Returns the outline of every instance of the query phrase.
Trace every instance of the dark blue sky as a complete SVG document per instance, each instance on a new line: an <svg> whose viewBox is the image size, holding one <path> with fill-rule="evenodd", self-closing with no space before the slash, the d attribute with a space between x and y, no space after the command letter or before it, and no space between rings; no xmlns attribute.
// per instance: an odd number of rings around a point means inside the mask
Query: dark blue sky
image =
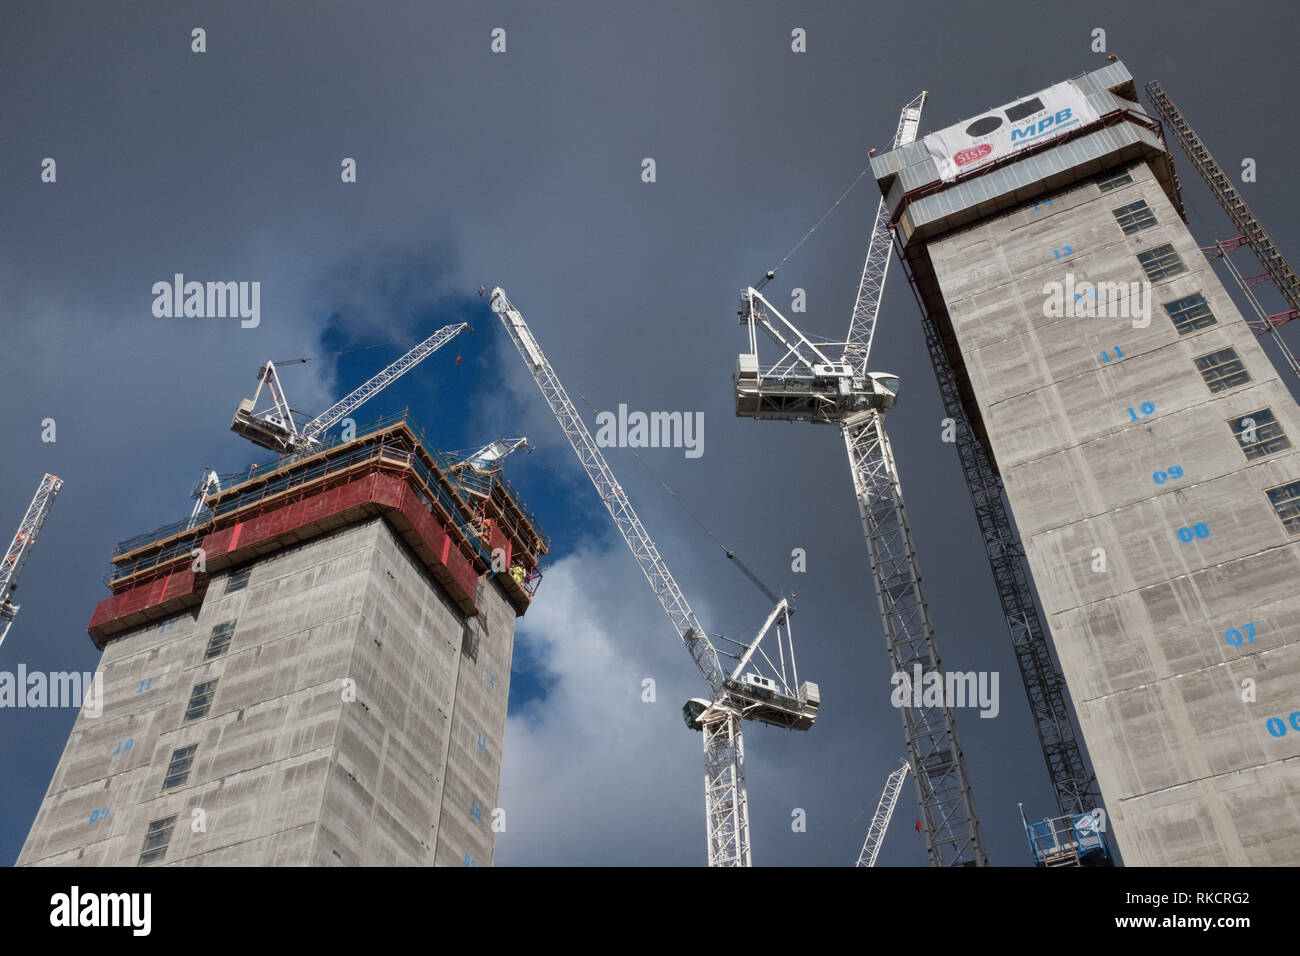
<svg viewBox="0 0 1300 956"><path fill-rule="evenodd" d="M1250 155L1260 172L1243 191L1282 249L1298 254L1292 47L1300 18L1289 3L1208 4L488 3L9 4L0 5L0 223L1 390L8 442L0 471L0 534L9 535L45 470L67 482L22 581L20 615L0 653L0 669L93 670L98 656L85 633L114 542L185 516L201 466L232 472L263 456L227 428L265 358L323 357L284 373L295 406L317 412L401 352L403 344L329 357L372 342L414 342L448 320L475 326L375 401L359 419L409 406L441 449L472 448L503 435L526 434L539 450L510 459L508 472L555 542L553 569L521 627L501 799L512 823L498 841L498 863L703 863L700 741L682 728L677 708L702 685L516 355L473 290L500 283L528 318L568 388L597 407L704 412L705 454L611 452L610 460L709 630L741 635L762 621L766 603L656 478L776 589L797 590L800 674L823 686L819 724L805 736L756 728L746 740L756 863L851 865L884 781L904 751L900 718L889 704L888 663L842 445L834 430L734 419L730 376L746 336L734 320L737 292L775 264L863 168L868 148L888 145L902 102L930 90L923 134L1104 63L1089 47L1098 26L1140 84L1158 78L1230 172ZM1002 673L1002 714L989 721L961 711L958 724L992 861L1009 866L1028 862L1015 805L1038 817L1055 811L954 450L938 438L942 414L910 293L892 269L872 363L902 375L902 398L889 423L945 666ZM808 332L843 336L878 195L868 177L787 264L768 291L779 304L806 288ZM72 711L0 711L0 862L16 858L74 719ZM262 325L153 317L151 286L178 271L194 279L261 281ZM1206 243L1232 230L1180 153L1176 157L1194 233ZM880 863L923 864L910 783ZM358 183L339 182L341 158L358 159ZM791 548L808 550L808 573L790 573ZM507 53L488 52L493 27L507 29ZM57 159L58 183L40 183L40 161ZM642 677L657 679L658 703L640 701ZM190 52L192 27L207 29L207 53ZM794 27L807 30L808 53L790 52ZM807 810L808 832L791 832L792 808ZM40 442L44 418L57 419L57 443ZM641 182L642 158L656 159L657 183Z"/></svg>

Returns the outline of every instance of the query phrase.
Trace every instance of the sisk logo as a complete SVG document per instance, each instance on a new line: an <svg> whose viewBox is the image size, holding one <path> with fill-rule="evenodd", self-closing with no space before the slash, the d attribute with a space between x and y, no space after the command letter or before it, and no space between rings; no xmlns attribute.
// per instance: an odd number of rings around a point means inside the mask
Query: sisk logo
<svg viewBox="0 0 1300 956"><path fill-rule="evenodd" d="M957 166L964 166L976 161L988 155L992 152L993 148L990 144L985 143L977 146L961 150L955 153L953 159Z"/></svg>

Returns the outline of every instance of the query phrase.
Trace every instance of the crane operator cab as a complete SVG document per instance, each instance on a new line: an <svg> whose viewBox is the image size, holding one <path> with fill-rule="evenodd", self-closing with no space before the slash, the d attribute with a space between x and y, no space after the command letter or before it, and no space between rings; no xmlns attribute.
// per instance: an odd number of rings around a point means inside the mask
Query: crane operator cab
<svg viewBox="0 0 1300 956"><path fill-rule="evenodd" d="M881 408L888 409L893 407L896 403L900 387L900 377L891 373L867 373L873 395L879 397Z"/></svg>
<svg viewBox="0 0 1300 956"><path fill-rule="evenodd" d="M815 388L835 389L840 397L840 405L847 412L868 408L891 409L896 403L900 385L900 377L892 373L856 371L851 363L833 363L812 365L812 382Z"/></svg>
<svg viewBox="0 0 1300 956"><path fill-rule="evenodd" d="M700 698L692 698L683 705L682 712L685 724L690 729L698 731L702 729L699 719L703 713L709 709L711 705L710 701Z"/></svg>

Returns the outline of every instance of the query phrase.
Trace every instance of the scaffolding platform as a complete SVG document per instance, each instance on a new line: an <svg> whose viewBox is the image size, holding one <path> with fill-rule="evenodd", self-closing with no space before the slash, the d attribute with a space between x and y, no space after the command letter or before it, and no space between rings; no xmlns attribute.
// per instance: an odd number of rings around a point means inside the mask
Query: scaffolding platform
<svg viewBox="0 0 1300 956"><path fill-rule="evenodd" d="M333 439L306 452L282 455L277 460L222 477L220 487L204 497L206 512L118 543L107 583L113 595L98 604L87 631L99 648L117 634L200 603L213 572L377 516L385 517L467 617L480 612L480 581L493 574L519 616L525 613L541 579L543 558L551 544L536 520L500 472L475 476L474 495L461 482L458 457L427 446L423 432L403 413L374 422L349 441Z"/></svg>

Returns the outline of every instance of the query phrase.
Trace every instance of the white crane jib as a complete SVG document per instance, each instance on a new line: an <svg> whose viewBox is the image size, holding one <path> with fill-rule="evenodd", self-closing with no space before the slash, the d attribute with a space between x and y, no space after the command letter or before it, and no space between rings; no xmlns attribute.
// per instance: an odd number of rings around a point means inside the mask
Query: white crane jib
<svg viewBox="0 0 1300 956"><path fill-rule="evenodd" d="M191 496L195 501L190 519L191 525L198 523L200 516L205 510L206 497L220 490L220 476L213 470L205 465L202 476L192 490Z"/></svg>
<svg viewBox="0 0 1300 956"><path fill-rule="evenodd" d="M464 322L445 326L423 341L302 427L297 428L273 363L269 361L259 369L258 386L252 398L241 401L230 429L267 449L282 453L306 449L318 443L321 435L328 429L435 352L469 326ZM255 409L263 387L267 388L271 406L259 413Z"/></svg>
<svg viewBox="0 0 1300 956"><path fill-rule="evenodd" d="M514 451L520 448L532 450L525 437L498 439L486 445L452 465L450 471L459 477L459 486L468 493L484 500L490 498L494 486L491 476L501 472L501 462Z"/></svg>
<svg viewBox="0 0 1300 956"><path fill-rule="evenodd" d="M706 761L706 817L710 866L751 864L741 721L748 718L792 729L806 730L813 725L820 700L817 684L798 681L789 629L791 610L788 601L779 601L757 636L748 644L721 638L736 647L734 652L720 652L707 635L650 536L522 316L499 286L490 293L490 306L497 313L651 587L709 687L712 698L690 700L682 710L688 726L702 731ZM765 635L776 632L776 662L759 646ZM737 661L729 673L721 665L720 653ZM761 673L760 658L773 676Z"/></svg>
<svg viewBox="0 0 1300 956"><path fill-rule="evenodd" d="M484 446L475 452L467 456L463 461L477 467L488 467L500 461L514 451L520 448L527 448L531 452L526 436L517 438L504 438L498 439Z"/></svg>
<svg viewBox="0 0 1300 956"><path fill-rule="evenodd" d="M865 368L873 338L891 253L893 233L890 228L889 213L883 194L879 202L842 360L855 367ZM928 94L924 91L902 108L892 147L896 149L914 142L918 130L921 114Z"/></svg>
<svg viewBox="0 0 1300 956"><path fill-rule="evenodd" d="M881 846L891 820L904 779L911 766L904 760L902 765L889 775L856 865L862 867L874 867Z"/></svg>
<svg viewBox="0 0 1300 956"><path fill-rule="evenodd" d="M11 600L11 594L17 588L22 570L29 557L55 498L62 485L62 479L47 473L43 478L0 564L0 644L2 644L19 609Z"/></svg>

